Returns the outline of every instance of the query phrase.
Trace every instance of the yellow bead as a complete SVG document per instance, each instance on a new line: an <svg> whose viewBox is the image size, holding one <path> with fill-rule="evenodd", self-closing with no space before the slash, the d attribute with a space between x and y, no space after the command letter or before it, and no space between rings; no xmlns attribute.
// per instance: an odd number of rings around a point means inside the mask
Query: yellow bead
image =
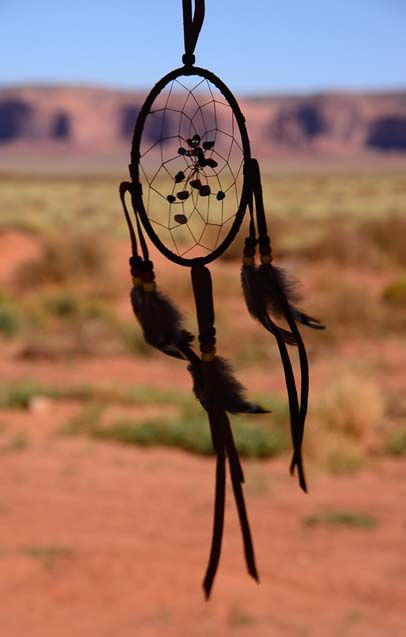
<svg viewBox="0 0 406 637"><path fill-rule="evenodd" d="M146 282L148 283L144 283L143 286L145 292L152 292L156 291L156 286L155 282Z"/></svg>
<svg viewBox="0 0 406 637"><path fill-rule="evenodd" d="M204 353L202 353L201 358L203 362L211 362L214 360L216 352L215 351Z"/></svg>
<svg viewBox="0 0 406 637"><path fill-rule="evenodd" d="M253 257L245 257L244 255L243 260L243 265L250 266L256 265L255 264L255 258Z"/></svg>
<svg viewBox="0 0 406 637"><path fill-rule="evenodd" d="M267 264L271 263L272 259L271 255L261 255L260 259L262 264Z"/></svg>
<svg viewBox="0 0 406 637"><path fill-rule="evenodd" d="M139 277L132 277L132 282L134 286L138 287L142 285L142 279Z"/></svg>

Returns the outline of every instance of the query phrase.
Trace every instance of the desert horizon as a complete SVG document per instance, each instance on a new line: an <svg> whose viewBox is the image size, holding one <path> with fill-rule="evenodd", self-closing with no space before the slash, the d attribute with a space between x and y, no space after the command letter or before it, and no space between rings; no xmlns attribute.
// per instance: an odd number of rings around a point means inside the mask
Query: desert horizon
<svg viewBox="0 0 406 637"><path fill-rule="evenodd" d="M248 123L252 152L262 161L276 169L293 170L298 163L306 171L312 164L321 171L326 161L330 171L347 165L349 170L360 168L374 170L376 166L389 170L403 170L406 153L406 91L384 92L346 93L330 92L300 96L283 95L241 99L241 107ZM0 87L0 171L5 172L28 172L56 173L107 172L121 173L128 163L128 150L137 116L146 92L137 91L120 91L103 88L59 86L39 87ZM167 126L175 132L175 125L169 118Z"/></svg>

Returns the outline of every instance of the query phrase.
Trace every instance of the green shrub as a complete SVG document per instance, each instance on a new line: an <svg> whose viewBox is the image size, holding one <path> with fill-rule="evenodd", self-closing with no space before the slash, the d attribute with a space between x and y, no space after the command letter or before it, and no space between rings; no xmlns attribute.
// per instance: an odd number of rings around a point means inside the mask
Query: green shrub
<svg viewBox="0 0 406 637"><path fill-rule="evenodd" d="M194 419L183 419L171 421L153 420L137 423L126 421L120 421L105 427L94 427L91 431L92 436L99 439L112 440L127 444L132 444L142 446L163 446L176 447L194 453L202 455L211 455L213 452L209 426L205 417L195 416ZM281 454L290 446L286 431L277 428L269 429L241 420L234 420L233 425L233 432L237 448L242 457L257 458L270 458Z"/></svg>
<svg viewBox="0 0 406 637"><path fill-rule="evenodd" d="M333 511L331 512L327 512L310 515L304 519L304 524L309 527L314 527L319 525L336 526L348 526L368 529L372 529L377 526L377 522L376 518L368 514L360 513L356 513L349 511Z"/></svg>
<svg viewBox="0 0 406 637"><path fill-rule="evenodd" d="M186 397L175 403L180 407L181 413L180 418L164 419L152 419L139 422L128 420L121 420L105 425L101 425L102 408L100 404L89 405L79 415L64 426L62 433L70 435L88 435L97 439L115 441L124 444L143 446L166 446L179 448L193 453L210 456L213 452L210 431L206 413L193 401ZM284 453L290 446L289 434L286 428L275 417L270 427L239 417L233 417L232 426L236 445L242 457L259 458L270 458ZM166 400L166 405L171 401Z"/></svg>
<svg viewBox="0 0 406 637"><path fill-rule="evenodd" d="M58 559L69 557L74 553L70 547L59 545L47 545L45 546L30 546L24 547L18 550L20 554L28 556L41 562L44 567L48 569L53 569Z"/></svg>
<svg viewBox="0 0 406 637"><path fill-rule="evenodd" d="M7 307L0 307L0 335L1 335L7 338L11 338L15 336L18 332L20 327L20 323L18 315L16 311L11 308Z"/></svg>
<svg viewBox="0 0 406 637"><path fill-rule="evenodd" d="M363 463L363 456L360 449L345 442L342 439L339 443L333 444L326 454L326 467L332 474L344 474L353 473L359 470Z"/></svg>
<svg viewBox="0 0 406 637"><path fill-rule="evenodd" d="M401 428L394 432L387 441L385 446L387 453L395 456L399 456L406 455L406 428Z"/></svg>
<svg viewBox="0 0 406 637"><path fill-rule="evenodd" d="M27 409L29 406L33 398L39 394L39 390L37 385L28 381L23 381L23 382L7 385L2 384L0 387L0 408L23 409Z"/></svg>
<svg viewBox="0 0 406 637"><path fill-rule="evenodd" d="M50 297L45 297L43 300L43 307L46 313L47 313L51 316L62 319L70 319L76 316L80 313L80 302L76 297L66 292L61 293Z"/></svg>
<svg viewBox="0 0 406 637"><path fill-rule="evenodd" d="M60 433L70 436L87 434L88 435L92 435L99 425L101 416L103 412L103 409L101 405L96 403L91 403L84 408L79 414L70 420L61 428Z"/></svg>
<svg viewBox="0 0 406 637"><path fill-rule="evenodd" d="M406 308L406 274L402 274L386 287L383 292L383 299L388 305L399 307Z"/></svg>

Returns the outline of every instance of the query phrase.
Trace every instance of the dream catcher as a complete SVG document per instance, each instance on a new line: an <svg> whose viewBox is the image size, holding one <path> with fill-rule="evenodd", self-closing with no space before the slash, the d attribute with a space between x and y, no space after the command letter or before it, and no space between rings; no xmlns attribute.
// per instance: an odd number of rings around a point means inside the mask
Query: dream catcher
<svg viewBox="0 0 406 637"><path fill-rule="evenodd" d="M209 560L203 584L206 596L210 595L220 556L224 518L226 467L227 459L241 528L248 573L258 581L258 575L242 487L244 478L228 415L238 413L258 414L267 411L246 398L244 389L236 379L228 362L216 354L215 319L211 276L207 265L222 254L235 238L247 209L249 213L249 231L243 252L241 276L243 292L249 313L275 338L283 366L289 402L293 453L290 470L297 471L300 487L307 491L301 452L308 397L309 379L306 351L297 324L317 329L323 328L319 322L298 309L295 288L283 272L273 264L271 243L267 228L258 162L252 158L244 117L235 98L225 84L212 72L196 66L194 52L204 17L204 0L195 0L193 13L191 0L183 0L185 54L182 67L163 77L152 89L139 113L132 142L130 170L131 181L120 184L120 195L131 238L132 254L130 261L132 278L131 303L147 343L164 353L187 362L196 397L207 412L216 459L216 481L213 532ZM190 268L199 331L196 345L193 335L184 328L182 315L167 296L157 288L153 264L149 257L147 238L171 261ZM297 347L300 364L300 388L298 392L287 346ZM134 216L130 215L124 199L127 192L131 195ZM276 323L284 318L285 328Z"/></svg>

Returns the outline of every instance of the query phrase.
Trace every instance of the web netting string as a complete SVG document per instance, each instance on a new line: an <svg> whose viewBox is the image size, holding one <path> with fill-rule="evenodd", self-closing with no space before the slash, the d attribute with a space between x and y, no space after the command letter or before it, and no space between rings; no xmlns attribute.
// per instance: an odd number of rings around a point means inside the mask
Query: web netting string
<svg viewBox="0 0 406 637"><path fill-rule="evenodd" d="M140 156L140 175L146 202L146 211L152 226L157 234L177 255L190 257L204 255L216 249L227 234L238 209L242 188L243 149L241 139L232 109L218 89L205 78L193 79L192 86L186 85L190 78L173 79L160 95L159 108L152 108L146 118L144 129L145 135Z"/></svg>

